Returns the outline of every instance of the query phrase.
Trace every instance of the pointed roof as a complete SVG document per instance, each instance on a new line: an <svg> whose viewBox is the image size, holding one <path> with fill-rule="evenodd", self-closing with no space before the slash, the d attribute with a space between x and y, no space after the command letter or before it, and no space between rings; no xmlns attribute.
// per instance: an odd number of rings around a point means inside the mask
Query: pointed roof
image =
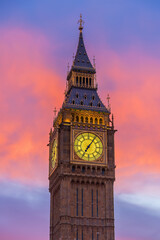
<svg viewBox="0 0 160 240"><path fill-rule="evenodd" d="M80 24L79 29L80 31L79 36L79 40L76 54L74 59L73 64L69 73L68 76L70 75L72 70L75 71L79 71L83 72L83 71L91 73L96 73L95 69L92 65L87 54L84 43L82 31L83 29L82 23L83 24L82 16L80 14L80 18L79 22Z"/></svg>
<svg viewBox="0 0 160 240"><path fill-rule="evenodd" d="M80 31L79 38L79 40L77 50L73 64L72 69L73 70L85 70L85 71L87 70L93 73L95 73L95 70L90 61L85 48L83 37L82 31Z"/></svg>

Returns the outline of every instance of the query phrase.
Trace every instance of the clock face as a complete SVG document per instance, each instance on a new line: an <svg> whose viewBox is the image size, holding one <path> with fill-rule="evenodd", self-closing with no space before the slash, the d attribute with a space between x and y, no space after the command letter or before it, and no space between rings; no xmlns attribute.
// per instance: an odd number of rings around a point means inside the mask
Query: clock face
<svg viewBox="0 0 160 240"><path fill-rule="evenodd" d="M56 163L57 157L57 142L58 141L54 140L52 148L51 162L53 168L54 168Z"/></svg>
<svg viewBox="0 0 160 240"><path fill-rule="evenodd" d="M74 149L77 155L82 159L86 161L94 161L98 159L102 154L103 150L103 147L102 142L98 136L94 134L89 132L85 132L77 136L74 143Z"/></svg>

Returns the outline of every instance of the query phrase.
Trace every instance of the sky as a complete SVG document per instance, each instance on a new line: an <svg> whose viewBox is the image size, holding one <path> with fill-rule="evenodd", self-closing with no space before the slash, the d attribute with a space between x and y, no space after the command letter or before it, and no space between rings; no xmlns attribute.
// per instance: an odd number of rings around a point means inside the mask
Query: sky
<svg viewBox="0 0 160 240"><path fill-rule="evenodd" d="M116 171L115 194L115 226L116 240L160 240L159 228L160 216L160 148L159 144L160 134L159 120L160 116L160 44L160 0L153 0L86 0L76 1L70 0L66 1L62 0L0 0L0 140L0 240L12 240L40 240L49 239L49 203L48 180L48 147L49 131L52 125L55 107L60 108L64 99L64 93L66 81L68 63L72 65L72 57L76 52L79 32L77 23L81 12L85 23L83 32L86 49L91 61L95 55L98 86L98 92L103 102L107 105L107 96L109 92L111 99L111 108L114 115L116 132L115 141Z"/></svg>

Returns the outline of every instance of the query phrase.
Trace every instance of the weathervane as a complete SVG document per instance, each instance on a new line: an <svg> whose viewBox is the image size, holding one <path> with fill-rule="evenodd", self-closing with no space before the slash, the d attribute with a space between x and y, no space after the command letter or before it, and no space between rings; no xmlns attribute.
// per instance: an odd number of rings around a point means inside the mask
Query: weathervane
<svg viewBox="0 0 160 240"><path fill-rule="evenodd" d="M83 22L82 18L82 14L80 14L80 20L78 21L79 25L79 29L81 33L83 29L84 20Z"/></svg>

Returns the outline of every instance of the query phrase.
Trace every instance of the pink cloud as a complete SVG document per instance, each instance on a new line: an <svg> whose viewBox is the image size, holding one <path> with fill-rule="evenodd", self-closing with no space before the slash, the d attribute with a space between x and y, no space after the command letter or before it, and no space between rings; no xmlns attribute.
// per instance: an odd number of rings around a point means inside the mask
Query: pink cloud
<svg viewBox="0 0 160 240"><path fill-rule="evenodd" d="M159 106L160 102L160 94L159 96L160 82L159 80L160 72L159 66L160 62L158 59L148 56L138 48L135 48L126 53L120 54L114 52L109 49L101 51L99 56L100 62L98 71L99 79L107 81L100 82L100 87L103 86L102 95L104 100L110 91L112 109L115 116L115 125L118 130L116 134L116 153L117 175L120 184L124 184L127 179L131 178L137 174L142 172L146 174L158 174L160 171L160 162L159 164L160 154L159 142L160 136L160 130L159 126L160 110Z"/></svg>
<svg viewBox="0 0 160 240"><path fill-rule="evenodd" d="M0 29L0 33L1 37L0 42L0 50L1 54L0 59L1 84L0 95L1 135L0 139L1 149L0 155L2 160L0 163L0 174L12 179L18 179L22 181L32 181L36 179L42 182L47 180L48 168L48 150L46 146L48 141L48 133L52 123L53 112L52 111L55 106L63 102L63 94L64 88L61 83L62 81L55 69L49 68L47 62L49 57L48 50L50 45L46 38L39 33L31 31L19 29Z"/></svg>
<svg viewBox="0 0 160 240"><path fill-rule="evenodd" d="M48 139L48 133L52 123L53 115L52 109L56 106L61 106L63 99L63 94L65 86L65 81L61 79L59 72L49 67L48 63L51 59L49 52L51 45L47 39L39 33L31 31L19 29L1 29L0 49L1 53L0 60L0 69L2 82L0 91L1 131L0 143L3 146L1 152L2 160L0 164L1 174L10 178L17 179L21 181L36 180L42 183L47 183L48 166L48 150L46 146ZM142 171L146 173L159 173L160 169L159 159L160 157L160 152L158 144L160 138L159 121L160 114L159 107L160 99L159 95L160 83L158 77L160 73L158 60L147 56L137 48L127 53L122 54L118 54L108 49L104 52L104 47L102 52L99 48L97 54L99 63L97 69L97 79L99 83L100 91L100 95L104 100L109 90L110 90L112 108L115 115L115 124L118 131L116 134L116 153L117 175L122 185L128 178ZM52 61L56 61L55 55Z"/></svg>

